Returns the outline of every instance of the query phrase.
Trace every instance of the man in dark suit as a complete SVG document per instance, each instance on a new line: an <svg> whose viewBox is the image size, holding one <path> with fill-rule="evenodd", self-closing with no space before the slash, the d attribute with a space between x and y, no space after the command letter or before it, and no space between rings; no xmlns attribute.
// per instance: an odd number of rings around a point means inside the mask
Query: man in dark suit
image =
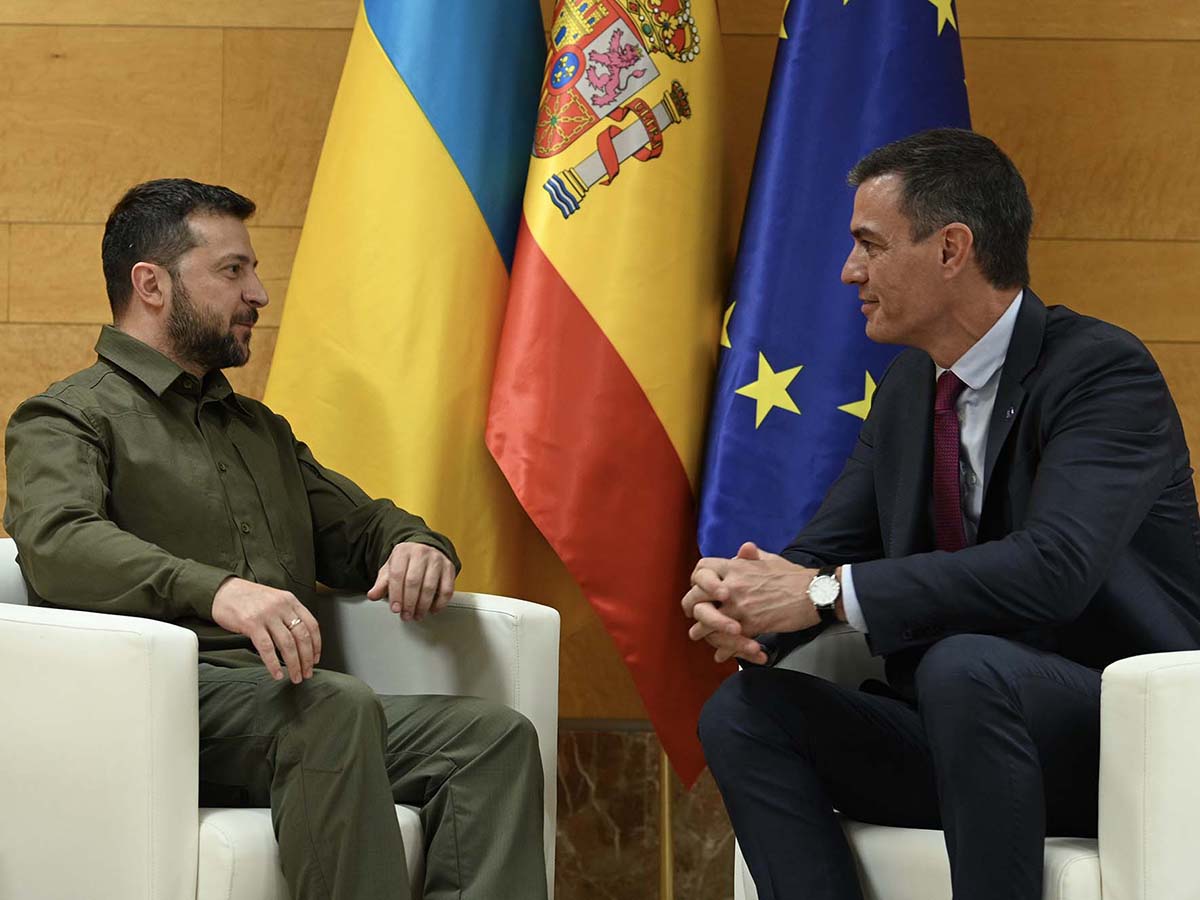
<svg viewBox="0 0 1200 900"><path fill-rule="evenodd" d="M841 277L858 287L869 338L907 345L882 379L852 455L815 516L781 556L745 544L734 559L702 559L683 603L694 639L708 640L721 660L736 656L751 664L725 682L702 712L700 737L762 900L860 897L855 868L833 810L873 823L944 829L956 898L1040 899L1044 835L1096 835L1101 669L1116 658L1200 647L1200 528L1187 446L1175 404L1151 355L1136 338L1115 326L1044 304L1028 287L1027 247L1033 215L1023 180L1011 162L987 137L941 128L874 150L854 168L853 246ZM864 633L873 653L885 656L888 681L852 691L801 673L770 667L781 655L831 621L846 621Z"/></svg>

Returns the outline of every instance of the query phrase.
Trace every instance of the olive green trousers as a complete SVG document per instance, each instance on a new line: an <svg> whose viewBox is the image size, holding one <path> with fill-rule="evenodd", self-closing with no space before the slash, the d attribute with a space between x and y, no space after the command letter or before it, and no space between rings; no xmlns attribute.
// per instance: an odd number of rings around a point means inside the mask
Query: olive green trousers
<svg viewBox="0 0 1200 900"><path fill-rule="evenodd" d="M547 896L543 850L543 781L536 731L527 719L503 705L472 698L433 696L377 696L367 685L348 675L319 669L301 685L273 681L256 654L246 650L202 654L199 674L200 800L202 806L270 806L283 872L295 900L410 900L411 894L394 803L419 807L426 852L424 900L543 900Z"/></svg>

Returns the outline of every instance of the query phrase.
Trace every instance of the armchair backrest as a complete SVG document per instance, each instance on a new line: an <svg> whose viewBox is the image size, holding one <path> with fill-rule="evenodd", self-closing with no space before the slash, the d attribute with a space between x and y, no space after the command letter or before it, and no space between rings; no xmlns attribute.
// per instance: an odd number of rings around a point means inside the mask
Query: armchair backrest
<svg viewBox="0 0 1200 900"><path fill-rule="evenodd" d="M21 605L27 605L28 600L25 581L16 562L17 552L15 542L10 538L2 538L0 542L0 603L7 603Z"/></svg>

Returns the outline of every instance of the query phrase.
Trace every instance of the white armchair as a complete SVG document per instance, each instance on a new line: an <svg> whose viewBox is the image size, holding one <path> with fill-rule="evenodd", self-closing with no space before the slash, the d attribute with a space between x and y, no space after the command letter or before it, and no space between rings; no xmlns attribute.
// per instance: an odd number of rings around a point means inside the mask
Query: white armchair
<svg viewBox="0 0 1200 900"><path fill-rule="evenodd" d="M0 540L0 898L48 900L287 900L267 809L198 809L197 643L192 631L141 618L29 607L11 539ZM359 598L323 598L318 614L324 640L323 665L357 675L380 693L466 694L500 701L529 717L538 732L545 782L545 851L552 896L555 837L559 617L555 610L520 600L459 592L445 611L420 623L403 623L384 606ZM420 821L412 808L396 806L415 896L420 898L424 864Z"/></svg>
<svg viewBox="0 0 1200 900"><path fill-rule="evenodd" d="M1200 744L1200 651L1145 655L1122 660L1105 669L1102 680L1099 840L1053 837L1046 840L1043 900L1195 900L1200 894L1195 855L1200 843L1200 768L1197 764L1197 748ZM875 826L844 819L842 823L859 866L860 881L866 900L950 900L950 874L942 831ZM842 684L857 685L867 677L881 677L882 662L869 656L862 636L845 627L833 629L789 655L780 666L819 675ZM735 856L734 900L758 900L754 885L738 849Z"/></svg>

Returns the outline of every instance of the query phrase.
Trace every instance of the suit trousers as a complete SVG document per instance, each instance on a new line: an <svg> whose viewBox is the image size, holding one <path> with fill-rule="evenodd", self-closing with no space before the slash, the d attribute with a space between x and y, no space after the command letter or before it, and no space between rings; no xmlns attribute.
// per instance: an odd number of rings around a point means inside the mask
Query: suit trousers
<svg viewBox="0 0 1200 900"><path fill-rule="evenodd" d="M750 668L728 678L703 708L698 732L761 900L850 900L862 897L853 859L834 810L865 823L944 830L954 897L964 900L1041 900L1045 835L1096 836L1100 705L1100 672L1054 654L1000 637L968 634L948 637L929 647L915 673L916 701L839 686L807 674L774 668Z"/></svg>
<svg viewBox="0 0 1200 900"><path fill-rule="evenodd" d="M283 870L292 897L301 900L404 900L411 895L394 803L418 806L424 830L426 858L425 900L494 900L501 897L545 898L547 894L543 850L543 779L536 732L529 720L505 706L472 698L436 696L377 696L366 684L348 675L319 669L300 685L272 679L257 655L249 651L202 652L199 678L201 806L270 806Z"/></svg>

